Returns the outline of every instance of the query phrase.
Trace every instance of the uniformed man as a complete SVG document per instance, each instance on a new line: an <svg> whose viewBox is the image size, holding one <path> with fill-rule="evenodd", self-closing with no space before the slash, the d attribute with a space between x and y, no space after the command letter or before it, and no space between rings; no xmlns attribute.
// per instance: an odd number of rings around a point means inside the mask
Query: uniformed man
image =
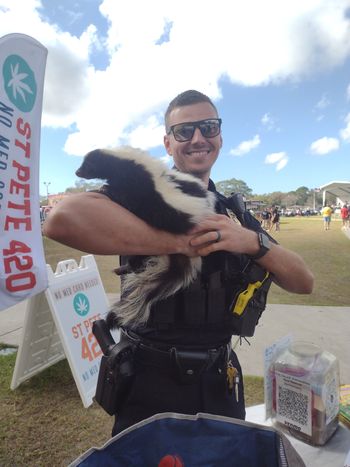
<svg viewBox="0 0 350 467"><path fill-rule="evenodd" d="M172 412L191 414L203 412L244 419L245 411L242 372L236 355L230 345L232 334L240 334L238 321L233 319L234 300L240 290L253 280L250 272L255 265L262 274L259 284L269 277L282 288L294 293L309 294L313 287L313 276L300 256L271 241L264 230L247 213L243 213L241 224L228 216L226 199L216 192L214 184L208 177L222 147L221 124L216 107L205 94L190 90L178 95L169 105L165 115L165 128L164 145L178 170L199 177L217 197L216 214L204 220L188 235L175 235L154 229L108 198L108 193L80 193L62 200L54 209L44 225L44 234L71 247L94 254L104 255L121 254L123 263L128 255L156 255L180 253L190 256L203 256L203 265L200 277L188 288L153 306L147 325L142 327L133 326L123 330L123 338L135 343L135 376L125 398L119 403L113 435L133 424L157 413ZM263 310L267 294L259 291L256 298L249 305Z"/></svg>

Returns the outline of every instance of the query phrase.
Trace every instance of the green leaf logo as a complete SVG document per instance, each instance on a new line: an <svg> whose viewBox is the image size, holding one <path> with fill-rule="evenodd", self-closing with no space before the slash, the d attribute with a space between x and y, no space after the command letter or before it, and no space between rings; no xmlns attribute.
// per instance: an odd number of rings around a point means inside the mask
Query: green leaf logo
<svg viewBox="0 0 350 467"><path fill-rule="evenodd" d="M6 93L11 102L21 111L26 112L30 112L34 106L37 92L37 87L33 71L29 66L26 61L17 55L10 55L5 59L3 66L3 75Z"/></svg>
<svg viewBox="0 0 350 467"><path fill-rule="evenodd" d="M90 309L90 304L88 299L86 295L82 293L78 293L74 298L73 300L73 304L75 312L80 316L84 316L87 315Z"/></svg>

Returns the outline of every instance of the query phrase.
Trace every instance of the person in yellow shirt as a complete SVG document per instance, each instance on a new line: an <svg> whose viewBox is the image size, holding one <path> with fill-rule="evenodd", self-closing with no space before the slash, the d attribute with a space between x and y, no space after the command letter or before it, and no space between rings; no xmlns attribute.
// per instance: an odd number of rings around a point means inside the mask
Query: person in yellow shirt
<svg viewBox="0 0 350 467"><path fill-rule="evenodd" d="M332 209L327 203L322 210L321 215L323 216L324 226L324 230L328 230L330 229L330 225L332 212Z"/></svg>

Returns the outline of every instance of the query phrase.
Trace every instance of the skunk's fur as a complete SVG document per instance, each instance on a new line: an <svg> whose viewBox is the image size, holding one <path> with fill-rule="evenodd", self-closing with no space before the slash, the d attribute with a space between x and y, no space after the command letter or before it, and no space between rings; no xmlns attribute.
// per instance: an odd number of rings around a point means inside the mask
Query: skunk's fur
<svg viewBox="0 0 350 467"><path fill-rule="evenodd" d="M168 169L163 163L140 150L127 147L123 147L115 150L99 149L89 152L85 157L81 166L76 172L78 176L87 179L98 179L105 180L109 187L108 191L112 199L155 228L178 234L185 234L195 225L210 214L214 213L215 195L207 190L201 180L191 175ZM107 323L110 328L131 324L136 325L145 324L148 320L152 304L172 295L182 288L187 287L196 277L201 267L201 259L188 257L180 254L155 256L132 256L127 275L123 279L123 298L113 306L107 317Z"/></svg>

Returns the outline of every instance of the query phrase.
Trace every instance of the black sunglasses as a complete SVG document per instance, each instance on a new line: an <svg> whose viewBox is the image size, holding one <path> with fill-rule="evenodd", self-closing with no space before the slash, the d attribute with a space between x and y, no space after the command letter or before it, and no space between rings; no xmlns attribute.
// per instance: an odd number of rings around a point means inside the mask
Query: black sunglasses
<svg viewBox="0 0 350 467"><path fill-rule="evenodd" d="M220 134L222 120L219 118L214 118L193 122L189 122L172 125L168 130L167 134L173 133L175 140L179 142L185 142L190 141L193 137L196 128L200 128L199 129L201 133L204 138L212 138Z"/></svg>

